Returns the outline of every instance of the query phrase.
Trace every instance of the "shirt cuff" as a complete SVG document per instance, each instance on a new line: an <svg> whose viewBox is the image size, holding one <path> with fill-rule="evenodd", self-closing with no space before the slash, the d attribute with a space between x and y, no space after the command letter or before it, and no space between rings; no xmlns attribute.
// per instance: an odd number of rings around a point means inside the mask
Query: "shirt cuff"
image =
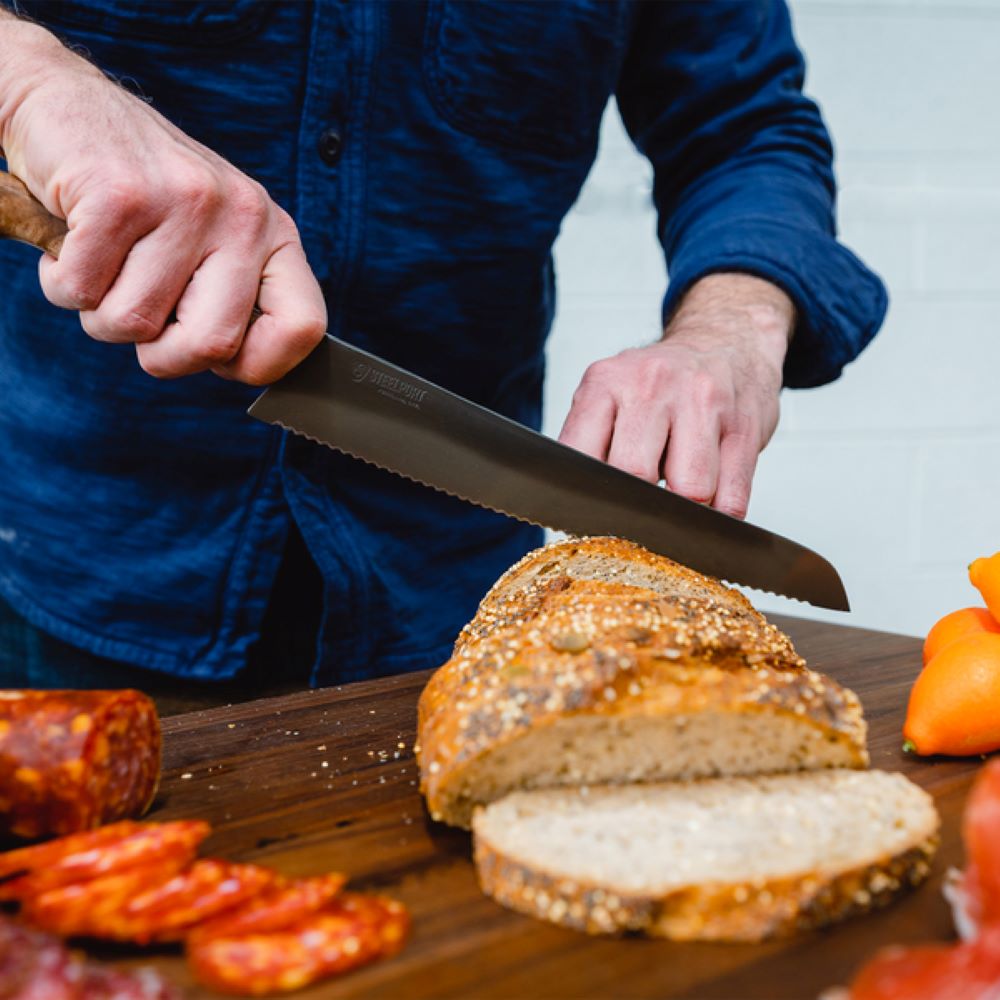
<svg viewBox="0 0 1000 1000"><path fill-rule="evenodd" d="M873 338L884 319L889 300L884 284L853 253L826 233L761 216L745 216L693 227L671 256L669 284L663 305L664 324L673 313L685 293L697 280L711 273L738 272L751 274L772 282L788 294L796 306L798 321L784 366L784 385L794 388L814 387L833 381Z"/></svg>

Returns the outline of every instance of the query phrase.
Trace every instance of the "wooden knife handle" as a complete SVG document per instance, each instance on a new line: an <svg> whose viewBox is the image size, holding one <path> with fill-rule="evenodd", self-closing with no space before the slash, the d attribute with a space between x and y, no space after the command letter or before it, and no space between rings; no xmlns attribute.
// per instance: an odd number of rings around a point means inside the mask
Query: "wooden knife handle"
<svg viewBox="0 0 1000 1000"><path fill-rule="evenodd" d="M54 257L58 258L67 229L66 223L54 216L31 194L23 183L12 174L0 172L0 237L18 240L32 245Z"/></svg>

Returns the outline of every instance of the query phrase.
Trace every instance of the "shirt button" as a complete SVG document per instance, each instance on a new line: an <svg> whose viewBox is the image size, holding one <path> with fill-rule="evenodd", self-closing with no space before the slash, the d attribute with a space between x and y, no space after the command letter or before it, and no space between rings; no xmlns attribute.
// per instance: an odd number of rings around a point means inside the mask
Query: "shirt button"
<svg viewBox="0 0 1000 1000"><path fill-rule="evenodd" d="M328 129L321 133L318 142L318 150L322 159L326 164L331 166L335 164L339 158L342 147L342 140L340 135L335 129Z"/></svg>

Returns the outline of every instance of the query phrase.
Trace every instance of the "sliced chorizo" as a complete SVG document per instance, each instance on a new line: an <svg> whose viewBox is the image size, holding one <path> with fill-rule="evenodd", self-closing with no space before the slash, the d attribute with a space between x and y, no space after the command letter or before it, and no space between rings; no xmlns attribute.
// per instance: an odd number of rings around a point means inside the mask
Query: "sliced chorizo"
<svg viewBox="0 0 1000 1000"><path fill-rule="evenodd" d="M25 875L0 883L0 901L24 899L64 885L85 881L133 868L151 866L169 861L184 863L193 859L199 845L211 831L210 825L202 821L187 820L162 823L121 823L86 834L77 834L31 848L19 849L9 853L22 855L20 862L14 860L13 865L31 864L31 869ZM115 830L117 837L99 836ZM0 855L0 871L4 866L5 855ZM38 858L45 858L45 865L38 864ZM31 852L37 852L37 857L32 861Z"/></svg>
<svg viewBox="0 0 1000 1000"><path fill-rule="evenodd" d="M89 851L120 840L133 831L140 828L141 824L130 821L121 821L97 829L69 835L45 842L0 853L0 879L12 874L29 872L54 864L65 855Z"/></svg>
<svg viewBox="0 0 1000 1000"><path fill-rule="evenodd" d="M126 905L123 917L136 928L130 938L140 944L155 940L161 942L181 940L190 927L248 901L276 883L280 877L273 869L251 864L241 864L213 859L199 859L167 881L150 887L134 896Z"/></svg>
<svg viewBox="0 0 1000 1000"><path fill-rule="evenodd" d="M327 977L345 972L397 951L402 947L409 923L405 908L397 902L381 898L345 894L335 898L322 909L281 930L188 941L188 959L194 977L206 987L220 992L256 996L295 990Z"/></svg>
<svg viewBox="0 0 1000 1000"><path fill-rule="evenodd" d="M66 937L90 937L142 943L137 934L137 923L127 912L130 901L144 891L169 881L188 863L186 859L172 859L56 888L22 899L21 918L36 928Z"/></svg>
<svg viewBox="0 0 1000 1000"><path fill-rule="evenodd" d="M236 908L195 926L190 933L189 941L206 940L213 937L230 937L244 934L280 930L317 911L335 897L347 880L340 872L325 875L280 882Z"/></svg>

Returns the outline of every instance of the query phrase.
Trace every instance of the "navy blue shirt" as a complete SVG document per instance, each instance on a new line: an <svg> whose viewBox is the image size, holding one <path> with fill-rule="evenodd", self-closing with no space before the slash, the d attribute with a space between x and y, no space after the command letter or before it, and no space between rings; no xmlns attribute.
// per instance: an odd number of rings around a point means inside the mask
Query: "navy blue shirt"
<svg viewBox="0 0 1000 1000"><path fill-rule="evenodd" d="M655 167L655 198L670 276L664 315L697 278L720 269L745 271L773 280L795 299L800 319L785 369L788 386L829 382L865 346L882 321L887 299L880 281L835 239L830 142L816 107L801 94L803 67L784 4L773 0L686 3L574 2L171 2L25 0L20 8L75 44L183 129L259 180L294 217L330 310L330 331L533 427L539 426L544 344L555 306L551 245L594 160L602 111L614 94L632 138ZM82 334L75 316L47 305L38 288L35 250L4 244L0 256L0 594L36 626L93 653L180 676L223 679L239 671L256 637L289 527L297 525L325 581L315 683L430 667L444 660L457 630L498 573L541 539L537 530L405 482L244 416L256 390L207 375L158 382L140 371L131 346L96 343Z"/></svg>

